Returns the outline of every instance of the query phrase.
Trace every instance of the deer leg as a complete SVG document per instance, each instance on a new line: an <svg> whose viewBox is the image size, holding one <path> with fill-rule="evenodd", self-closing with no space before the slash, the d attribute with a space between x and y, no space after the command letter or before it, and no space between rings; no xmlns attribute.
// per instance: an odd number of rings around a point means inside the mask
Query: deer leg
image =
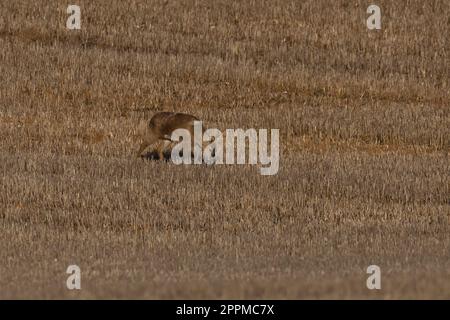
<svg viewBox="0 0 450 320"><path fill-rule="evenodd" d="M137 156L137 157L141 157L142 153L145 149L156 141L157 140L152 137L149 139L144 139L139 148L139 150Z"/></svg>
<svg viewBox="0 0 450 320"><path fill-rule="evenodd" d="M158 148L157 146L157 151L159 158L159 160L164 160L164 155L163 150L164 152L164 146L163 144L159 144Z"/></svg>
<svg viewBox="0 0 450 320"><path fill-rule="evenodd" d="M168 146L172 144L172 140L164 140L164 144L162 148L163 149L162 152L161 151L163 158L164 156L164 151L166 151ZM165 161L165 158L164 159Z"/></svg>
<svg viewBox="0 0 450 320"><path fill-rule="evenodd" d="M158 155L160 159L161 160L165 160L164 153L164 151L168 148L166 147L172 143L173 142L169 139L161 139L164 141L162 144L161 143L157 149Z"/></svg>

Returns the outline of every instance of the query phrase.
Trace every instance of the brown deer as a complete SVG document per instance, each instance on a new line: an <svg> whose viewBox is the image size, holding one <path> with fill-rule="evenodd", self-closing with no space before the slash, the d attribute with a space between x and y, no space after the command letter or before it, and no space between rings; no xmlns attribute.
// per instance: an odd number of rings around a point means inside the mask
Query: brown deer
<svg viewBox="0 0 450 320"><path fill-rule="evenodd" d="M157 148L157 152L161 160L164 159L163 152L166 147L173 142L171 139L172 132L177 129L185 129L189 131L191 135L191 139L194 139L194 121L200 121L198 118L192 115L183 113L165 112L159 112L154 115L146 126L142 135L142 141L138 152L137 157L141 156L143 151L149 146L160 141L164 141L164 145Z"/></svg>

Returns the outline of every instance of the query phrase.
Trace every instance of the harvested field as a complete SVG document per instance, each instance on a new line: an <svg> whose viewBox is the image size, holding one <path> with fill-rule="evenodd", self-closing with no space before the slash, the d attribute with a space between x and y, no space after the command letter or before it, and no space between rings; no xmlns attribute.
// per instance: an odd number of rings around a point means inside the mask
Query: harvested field
<svg viewBox="0 0 450 320"><path fill-rule="evenodd" d="M0 289L0 298L28 298L247 299L450 298L450 2L446 0L376 1L382 11L382 30L367 30L367 1L282 0L238 1L217 0L151 1L76 1L81 8L81 30L66 30L67 3L59 1L34 2L18 0L0 2ZM183 165L135 158L139 146L138 126L160 110L191 113L216 128L280 128L280 170L275 176L261 176L257 165ZM66 269L71 263L81 267L82 290L66 289ZM368 290L366 268L374 263L382 269L382 290Z"/></svg>

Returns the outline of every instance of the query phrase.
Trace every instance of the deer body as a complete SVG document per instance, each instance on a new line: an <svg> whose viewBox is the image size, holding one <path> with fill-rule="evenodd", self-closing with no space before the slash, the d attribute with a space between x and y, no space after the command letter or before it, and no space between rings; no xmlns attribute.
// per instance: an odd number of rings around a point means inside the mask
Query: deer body
<svg viewBox="0 0 450 320"><path fill-rule="evenodd" d="M201 121L196 117L185 113L163 112L157 112L151 119L146 127L142 137L142 141L137 156L140 157L145 149L149 146L159 141L165 141L164 145L157 148L157 151L160 159L163 159L163 150L172 142L171 137L173 131L177 129L185 129L189 131L192 138L194 135L194 121Z"/></svg>

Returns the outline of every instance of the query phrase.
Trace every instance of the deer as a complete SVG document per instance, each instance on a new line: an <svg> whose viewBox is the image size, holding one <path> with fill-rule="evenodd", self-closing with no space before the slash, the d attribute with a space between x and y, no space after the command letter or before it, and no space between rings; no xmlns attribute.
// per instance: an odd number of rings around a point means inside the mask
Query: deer
<svg viewBox="0 0 450 320"><path fill-rule="evenodd" d="M164 112L156 112L145 127L144 132L142 132L142 142L139 148L137 155L138 158L142 156L143 151L157 142L163 141L165 143L161 146L157 147L157 152L160 160L164 160L164 155L163 153L167 146L174 142L171 139L172 132L178 129L185 129L189 131L192 137L194 137L194 121L201 121L197 117L186 113Z"/></svg>

